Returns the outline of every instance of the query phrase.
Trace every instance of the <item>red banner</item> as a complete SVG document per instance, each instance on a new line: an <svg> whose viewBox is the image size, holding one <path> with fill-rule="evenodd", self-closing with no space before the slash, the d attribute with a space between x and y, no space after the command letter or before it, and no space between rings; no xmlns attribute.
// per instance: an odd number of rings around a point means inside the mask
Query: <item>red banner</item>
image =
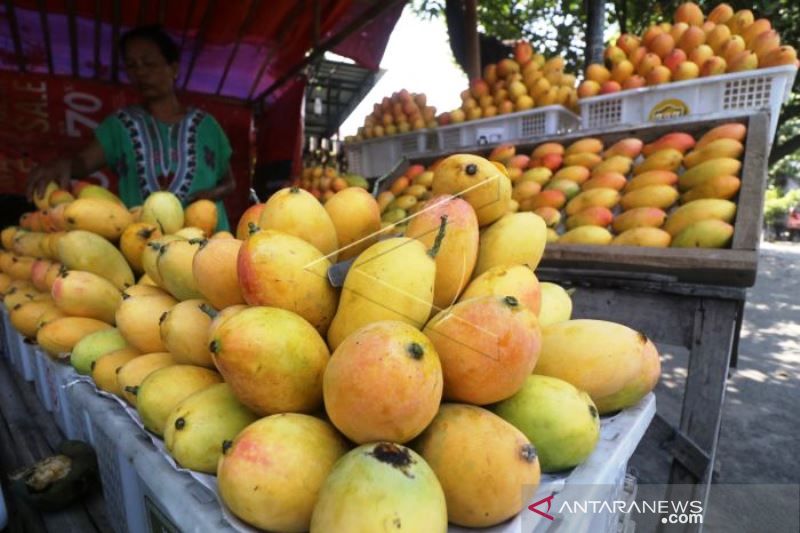
<svg viewBox="0 0 800 533"><path fill-rule="evenodd" d="M93 130L104 118L118 108L138 102L136 92L129 87L61 77L0 72L0 194L23 194L27 176L34 163L71 155L86 145L93 137ZM233 148L231 166L237 181L237 191L225 200L232 224L247 207L248 191L251 185L253 146L252 112L248 106L219 100L205 95L185 94L180 97L184 104L201 108L213 115L225 131ZM110 168L93 174L88 178L116 191L118 181Z"/></svg>

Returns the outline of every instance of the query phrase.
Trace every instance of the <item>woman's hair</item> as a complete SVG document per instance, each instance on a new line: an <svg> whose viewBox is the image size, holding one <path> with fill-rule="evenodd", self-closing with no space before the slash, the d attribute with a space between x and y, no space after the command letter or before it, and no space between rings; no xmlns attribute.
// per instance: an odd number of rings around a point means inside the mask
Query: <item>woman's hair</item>
<svg viewBox="0 0 800 533"><path fill-rule="evenodd" d="M159 49L162 55L170 65L179 61L180 51L178 47L169 35L158 25L148 25L134 28L124 33L120 40L120 51L124 56L128 44L134 40L146 40L155 44Z"/></svg>

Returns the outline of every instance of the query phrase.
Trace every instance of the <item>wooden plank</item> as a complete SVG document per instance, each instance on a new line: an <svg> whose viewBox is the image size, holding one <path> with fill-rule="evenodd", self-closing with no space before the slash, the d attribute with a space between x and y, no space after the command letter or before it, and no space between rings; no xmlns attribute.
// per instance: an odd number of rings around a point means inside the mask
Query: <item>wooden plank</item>
<svg viewBox="0 0 800 533"><path fill-rule="evenodd" d="M767 181L770 127L769 115L761 113L751 117L748 124L748 131L745 144L745 152L741 177L741 188L738 196L736 221L732 245L732 249L747 249L758 250L763 223L763 204Z"/></svg>

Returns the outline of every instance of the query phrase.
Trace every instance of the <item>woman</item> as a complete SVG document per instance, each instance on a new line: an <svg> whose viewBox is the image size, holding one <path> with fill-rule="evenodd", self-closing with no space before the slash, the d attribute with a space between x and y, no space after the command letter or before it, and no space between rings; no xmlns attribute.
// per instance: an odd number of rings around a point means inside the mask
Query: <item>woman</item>
<svg viewBox="0 0 800 533"><path fill-rule="evenodd" d="M142 104L121 109L104 119L95 131L95 139L72 159L59 159L38 167L31 172L28 184L28 198L32 198L34 191L41 195L49 181L57 182L61 188L68 188L70 179L84 177L106 166L113 168L119 177L119 196L128 207L139 206L150 193L162 190L173 192L186 204L201 198L216 201L218 212L218 230L229 230L229 224L221 199L235 190L235 182L229 166L231 147L223 130L212 116L199 109L183 107L175 94L175 82L178 76L179 49L167 34L157 26L135 28L124 34L119 43L128 77L141 96Z"/></svg>

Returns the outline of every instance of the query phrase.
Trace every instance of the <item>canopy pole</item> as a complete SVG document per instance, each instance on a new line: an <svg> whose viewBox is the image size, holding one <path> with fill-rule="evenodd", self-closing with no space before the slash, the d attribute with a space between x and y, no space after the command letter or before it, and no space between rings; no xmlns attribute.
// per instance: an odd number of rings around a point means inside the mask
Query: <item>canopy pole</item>
<svg viewBox="0 0 800 533"><path fill-rule="evenodd" d="M45 0L38 0L38 5L40 21L46 51L48 70L49 74L53 75L54 71L50 35L49 24L46 11Z"/></svg>
<svg viewBox="0 0 800 533"><path fill-rule="evenodd" d="M477 28L477 0L464 0L465 14L465 26L466 58L467 74L470 81L478 79L481 75L480 54L480 46Z"/></svg>
<svg viewBox="0 0 800 533"><path fill-rule="evenodd" d="M604 48L603 41L605 10L605 0L586 0L585 4L587 16L587 34L585 56L586 65L594 63L602 64Z"/></svg>
<svg viewBox="0 0 800 533"><path fill-rule="evenodd" d="M75 12L76 10L75 0L66 0L67 12L68 30L70 45L70 53L71 69L73 77L79 77L78 54L77 32Z"/></svg>
<svg viewBox="0 0 800 533"><path fill-rule="evenodd" d="M6 12L11 35L15 50L15 54L20 72L26 72L26 68L19 29L17 22L14 6L12 0L6 0L5 4L6 6Z"/></svg>
<svg viewBox="0 0 800 533"><path fill-rule="evenodd" d="M186 74L181 89L186 90L189 81L198 57L202 48L204 36L208 26L212 18L212 14L216 5L216 0L210 0L207 6L201 22L201 24L196 35L195 40Z"/></svg>

